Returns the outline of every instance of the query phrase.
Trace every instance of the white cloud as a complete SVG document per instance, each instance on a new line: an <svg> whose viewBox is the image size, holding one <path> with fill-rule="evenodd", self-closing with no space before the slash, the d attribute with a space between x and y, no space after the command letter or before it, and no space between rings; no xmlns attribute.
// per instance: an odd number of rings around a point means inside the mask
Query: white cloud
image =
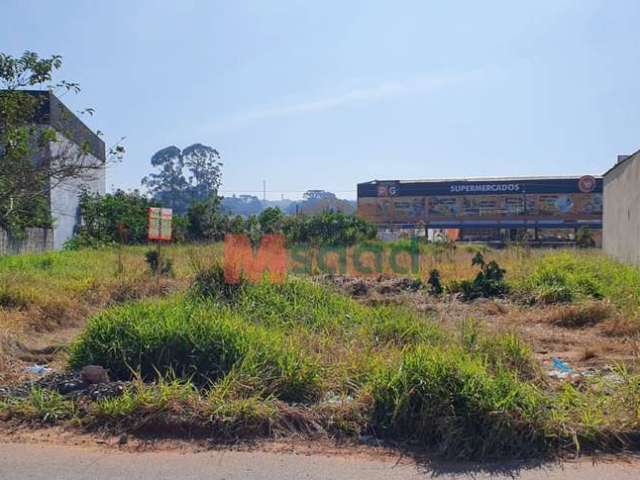
<svg viewBox="0 0 640 480"><path fill-rule="evenodd" d="M210 126L216 129L242 125L262 120L323 111L331 110L359 103L369 103L391 98L410 95L423 94L456 84L462 81L467 81L481 72L472 71L461 74L444 76L423 76L403 81L382 83L376 86L352 90L348 92L326 97L293 103L283 103L234 115L227 119Z"/></svg>

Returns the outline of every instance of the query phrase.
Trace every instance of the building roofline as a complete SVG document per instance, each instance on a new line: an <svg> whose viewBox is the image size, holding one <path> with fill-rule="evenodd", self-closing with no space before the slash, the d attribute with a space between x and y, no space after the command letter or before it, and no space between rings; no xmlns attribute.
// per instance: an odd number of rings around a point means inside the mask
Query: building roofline
<svg viewBox="0 0 640 480"><path fill-rule="evenodd" d="M12 91L40 97L47 97L47 103L39 106L38 110L34 113L35 117L32 121L37 124L48 125L78 144L86 140L89 144L91 148L91 153L97 158L103 161L106 161L106 147L104 141L90 128L72 111L50 90L21 89ZM2 92L7 92L10 90L0 90Z"/></svg>
<svg viewBox="0 0 640 480"><path fill-rule="evenodd" d="M639 149L627 156L624 160L617 162L603 174L603 177L605 177L611 173L623 164L624 164L631 159L640 155L640 149Z"/></svg>
<svg viewBox="0 0 640 480"><path fill-rule="evenodd" d="M570 175L568 176L538 176L516 177L475 177L453 178L439 178L425 179L403 180L383 180L377 179L360 183L361 184L370 184L390 182L405 183L435 183L458 182L475 182L498 181L524 181L547 180L578 180L585 175ZM597 179L602 179L603 175L590 175Z"/></svg>

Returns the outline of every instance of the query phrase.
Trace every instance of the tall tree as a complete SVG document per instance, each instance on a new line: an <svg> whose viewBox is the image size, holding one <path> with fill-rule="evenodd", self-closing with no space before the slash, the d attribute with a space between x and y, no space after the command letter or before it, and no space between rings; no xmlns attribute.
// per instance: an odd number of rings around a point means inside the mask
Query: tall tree
<svg viewBox="0 0 640 480"><path fill-rule="evenodd" d="M222 165L219 152L210 146L197 143L180 150L177 146L167 147L155 153L151 159L151 164L159 170L143 178L142 182L154 199L166 207L172 208L178 213L185 213L191 204L198 202L206 202L217 195L221 180Z"/></svg>

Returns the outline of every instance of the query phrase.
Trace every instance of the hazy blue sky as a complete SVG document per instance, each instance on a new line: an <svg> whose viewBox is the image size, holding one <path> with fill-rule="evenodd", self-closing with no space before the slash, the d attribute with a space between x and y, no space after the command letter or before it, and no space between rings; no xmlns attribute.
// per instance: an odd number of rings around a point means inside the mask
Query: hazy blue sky
<svg viewBox="0 0 640 480"><path fill-rule="evenodd" d="M261 190L265 178L270 198L295 197L308 188L325 188L355 198L355 183L376 178L385 179L602 173L614 162L616 154L640 149L640 0L416 1L240 1L46 1L0 0L0 50L17 55L28 48L44 55L59 53L65 58L61 78L81 83L82 94L64 98L75 110L90 105L97 110L89 125L105 132L109 141L125 135L128 154L124 163L109 170L108 184L115 187L134 188L150 169L149 158L156 150L172 144L182 147L198 141L219 148L224 160L223 192Z"/></svg>

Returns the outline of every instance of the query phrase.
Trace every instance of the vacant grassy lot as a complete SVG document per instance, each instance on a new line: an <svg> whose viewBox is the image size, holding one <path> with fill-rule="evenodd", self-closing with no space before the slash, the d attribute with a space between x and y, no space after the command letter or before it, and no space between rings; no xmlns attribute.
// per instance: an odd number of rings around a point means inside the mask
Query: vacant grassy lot
<svg viewBox="0 0 640 480"><path fill-rule="evenodd" d="M131 381L122 394L97 401L73 399L36 387L24 399L6 398L0 406L5 421L69 422L88 428L204 436L226 440L296 434L356 439L368 436L430 448L448 457L475 458L533 455L576 450L637 448L640 417L640 377L636 375L635 342L638 322L640 272L607 259L597 252L504 250L483 252L507 271L503 298L462 301L449 292L454 284L479 274L471 262L478 248L424 249L418 277L422 282L434 267L440 271L445 294L431 295L426 287L390 297L386 285L379 297L354 299L350 293L305 276L291 277L282 285L265 283L226 286L214 261L220 247L172 247L166 251L174 260L175 276L158 283L146 270L142 248L125 249L125 274L117 272L114 251L86 251L0 260L0 277L14 279L1 304L3 319L37 330L42 306L61 299L70 303L63 309L86 308L76 325L84 325L84 315L92 316L63 358L69 369L95 363L108 368L112 379ZM580 343L592 341L590 359L599 358L601 367L570 381L549 378L547 362L560 341ZM113 297L122 285L136 294Z"/></svg>
<svg viewBox="0 0 640 480"><path fill-rule="evenodd" d="M162 296L174 291L186 288L192 275L194 262L207 261L221 253L220 245L205 246L178 246L162 247L163 255L173 261L173 274L157 281L145 261L145 252L154 247L130 247L119 249L88 250L73 252L54 252L38 255L0 257L0 368L0 382L9 380L17 374L11 363L17 356L29 361L51 361L57 348L72 339L90 315L108 306L151 296Z"/></svg>

